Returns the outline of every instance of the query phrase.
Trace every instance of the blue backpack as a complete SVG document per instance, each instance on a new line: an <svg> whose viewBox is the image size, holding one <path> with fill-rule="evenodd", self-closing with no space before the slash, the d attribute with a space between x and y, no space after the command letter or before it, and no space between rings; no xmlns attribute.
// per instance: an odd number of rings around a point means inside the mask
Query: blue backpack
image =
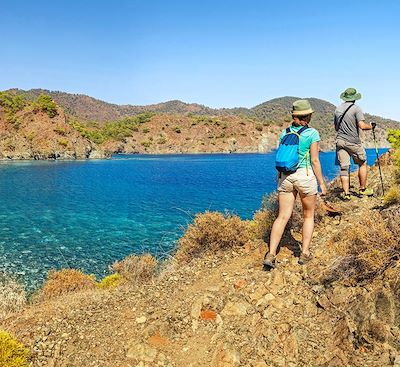
<svg viewBox="0 0 400 367"><path fill-rule="evenodd" d="M286 133L281 140L279 147L276 153L275 164L277 170L282 173L293 173L297 170L299 163L299 142L300 136L309 126L303 126L298 132L292 131L289 126L286 130Z"/></svg>

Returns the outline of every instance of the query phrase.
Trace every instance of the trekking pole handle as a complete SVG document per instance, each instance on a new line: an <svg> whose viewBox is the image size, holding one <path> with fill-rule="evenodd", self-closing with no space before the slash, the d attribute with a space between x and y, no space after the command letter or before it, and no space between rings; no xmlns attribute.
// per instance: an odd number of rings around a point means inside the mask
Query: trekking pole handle
<svg viewBox="0 0 400 367"><path fill-rule="evenodd" d="M371 122L372 130L376 130L375 129L377 125L376 122Z"/></svg>

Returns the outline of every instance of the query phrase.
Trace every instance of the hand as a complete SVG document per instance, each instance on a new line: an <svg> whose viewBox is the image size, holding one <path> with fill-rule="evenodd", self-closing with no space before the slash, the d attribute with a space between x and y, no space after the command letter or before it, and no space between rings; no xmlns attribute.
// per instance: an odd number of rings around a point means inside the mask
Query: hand
<svg viewBox="0 0 400 367"><path fill-rule="evenodd" d="M324 183L323 183L320 185L321 193L320 195L322 196L326 196L327 194L327 189Z"/></svg>
<svg viewBox="0 0 400 367"><path fill-rule="evenodd" d="M377 124L374 122L372 122L371 124L373 131L375 129Z"/></svg>

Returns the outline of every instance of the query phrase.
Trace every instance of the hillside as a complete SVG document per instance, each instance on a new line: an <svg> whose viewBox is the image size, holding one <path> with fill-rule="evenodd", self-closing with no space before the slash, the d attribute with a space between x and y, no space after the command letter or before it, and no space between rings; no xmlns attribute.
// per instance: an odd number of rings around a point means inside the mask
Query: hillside
<svg viewBox="0 0 400 367"><path fill-rule="evenodd" d="M148 257L130 257L112 267L121 277L118 283L98 290L89 277L77 274L68 278L55 273L30 306L0 318L0 327L13 335L29 349L31 366L74 367L154 367L278 367L335 366L364 367L398 366L400 361L400 302L400 274L398 229L400 204L383 204L380 198L362 198L343 203L337 199L337 181L330 188L329 201L344 213L341 217L328 217L322 207L318 210L312 248L314 259L306 266L298 265L296 256L301 236L301 225L298 208L292 218L291 229L284 235L276 269L266 272L261 266L274 210L265 208L249 222L212 213L200 215L188 230L175 255L155 269L155 262ZM383 172L387 186L394 181L393 167L389 160L382 160ZM376 166L370 172L371 185L379 195L379 174Z"/></svg>
<svg viewBox="0 0 400 367"><path fill-rule="evenodd" d="M15 89L5 93L21 97L25 96L29 101L33 101L45 92L52 97L57 104L65 110L66 121L85 138L98 145L109 154L116 153L150 153L154 154L175 153L214 153L265 152L275 148L278 135L283 128L291 122L290 109L293 102L298 97L283 97L274 99L251 108L214 109L198 104L189 104L179 101L172 101L146 106L119 105L111 104L83 95L54 92L38 89L24 91ZM331 103L315 98L309 98L315 112L311 125L319 130L322 139L320 144L322 150L330 150L334 148L335 131L331 123L334 107ZM399 122L367 115L367 119L374 119L378 124L376 131L378 146L383 147L389 146L386 137L386 129L399 127ZM371 132L363 133L364 144L368 147L374 147Z"/></svg>
<svg viewBox="0 0 400 367"><path fill-rule="evenodd" d="M98 148L96 144L85 138L77 131L68 124L63 109L52 103L52 101L38 100L34 103L26 104L23 100L10 99L8 95L0 94L0 159L74 159L103 158L106 156L104 152Z"/></svg>

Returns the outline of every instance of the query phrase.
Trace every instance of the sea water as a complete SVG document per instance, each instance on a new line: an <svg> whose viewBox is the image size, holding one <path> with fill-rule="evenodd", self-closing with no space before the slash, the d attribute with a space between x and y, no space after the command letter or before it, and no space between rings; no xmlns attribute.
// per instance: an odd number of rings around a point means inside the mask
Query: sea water
<svg viewBox="0 0 400 367"><path fill-rule="evenodd" d="M100 277L107 273L109 265L129 254L149 252L160 258L170 252L196 213L208 210L228 211L247 219L260 207L263 196L275 190L277 183L273 152L268 154L156 155L119 155L107 160L79 161L49 161L5 162L0 164L0 270L13 274L22 280L31 288L38 286L46 277L48 270L70 267L93 273ZM332 151L320 155L324 175L331 180L338 171ZM375 150L368 150L368 161L371 165L376 159Z"/></svg>

